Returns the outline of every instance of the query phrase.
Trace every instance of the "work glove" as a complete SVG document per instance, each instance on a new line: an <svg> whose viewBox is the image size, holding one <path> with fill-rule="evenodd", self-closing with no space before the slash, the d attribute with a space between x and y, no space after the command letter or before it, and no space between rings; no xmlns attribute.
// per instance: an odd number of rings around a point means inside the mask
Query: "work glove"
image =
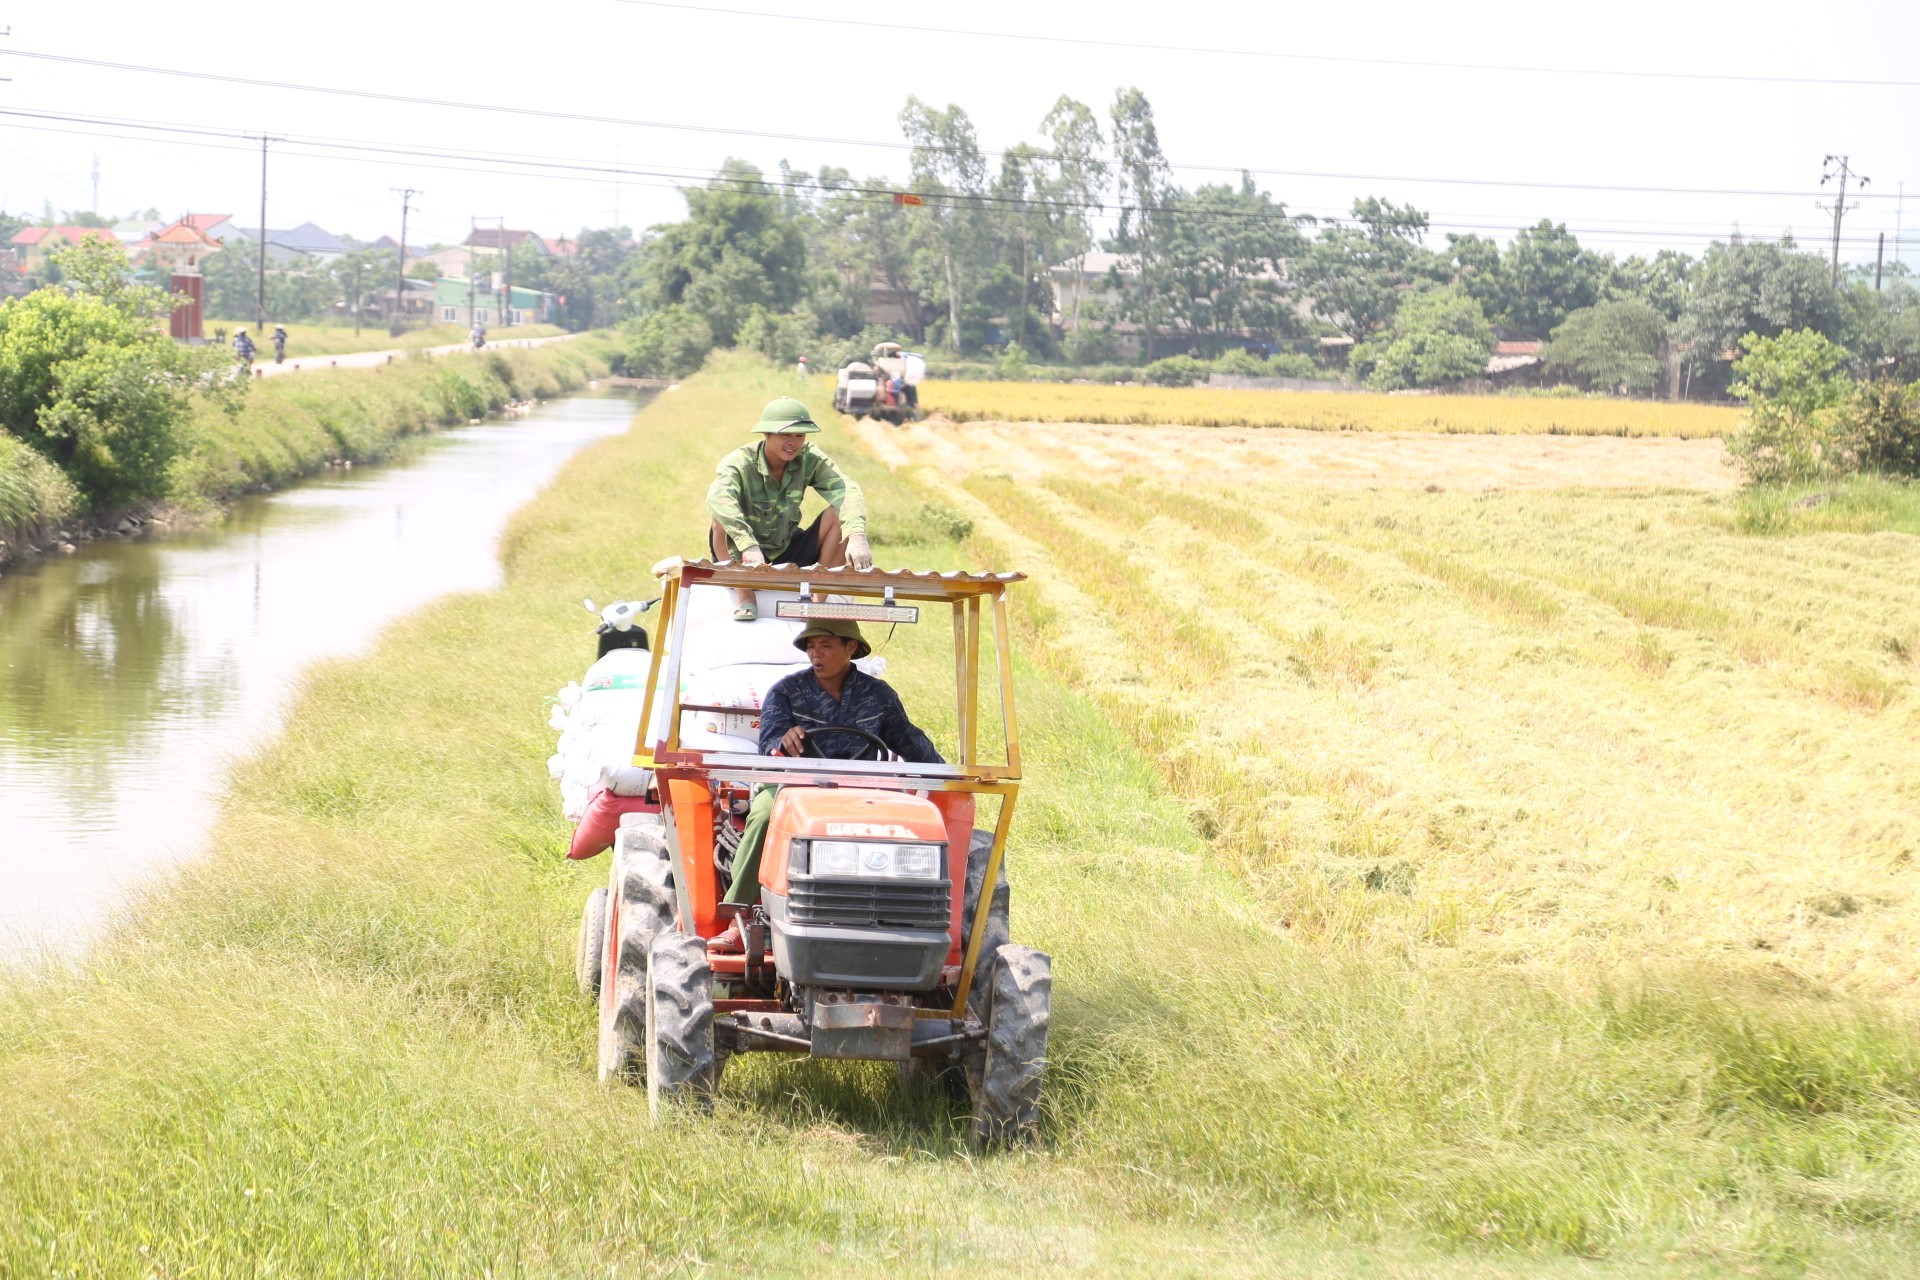
<svg viewBox="0 0 1920 1280"><path fill-rule="evenodd" d="M760 567L766 564L766 558L760 547L756 544L745 548L739 556L744 567L751 568Z"/></svg>
<svg viewBox="0 0 1920 1280"><path fill-rule="evenodd" d="M850 567L856 570L870 570L873 565L872 553L865 534L856 532L849 537L846 550L847 561Z"/></svg>

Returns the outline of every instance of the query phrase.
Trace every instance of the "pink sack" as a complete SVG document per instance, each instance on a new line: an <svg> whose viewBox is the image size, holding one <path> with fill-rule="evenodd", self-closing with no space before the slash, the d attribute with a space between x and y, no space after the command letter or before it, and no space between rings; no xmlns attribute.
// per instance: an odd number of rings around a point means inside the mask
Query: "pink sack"
<svg viewBox="0 0 1920 1280"><path fill-rule="evenodd" d="M573 860L589 859L612 847L622 814L630 813L660 813L660 804L643 796L623 796L612 793L603 783L593 788L584 812L575 829L568 855Z"/></svg>

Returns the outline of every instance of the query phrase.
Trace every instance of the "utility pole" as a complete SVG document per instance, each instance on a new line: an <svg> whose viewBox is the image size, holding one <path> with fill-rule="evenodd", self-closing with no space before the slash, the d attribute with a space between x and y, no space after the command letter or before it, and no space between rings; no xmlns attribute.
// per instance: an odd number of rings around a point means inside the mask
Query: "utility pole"
<svg viewBox="0 0 1920 1280"><path fill-rule="evenodd" d="M512 304L511 247L506 238L503 216L501 223L500 249L503 268L503 284L501 302L501 323L503 328L512 326Z"/></svg>
<svg viewBox="0 0 1920 1280"><path fill-rule="evenodd" d="M397 336L403 327L403 319L406 241L406 230L412 195L424 193L416 189L407 188L403 189L389 189L403 196L401 235L397 248L397 272L394 316L390 331Z"/></svg>
<svg viewBox="0 0 1920 1280"><path fill-rule="evenodd" d="M478 219L470 214L470 234L468 243L469 253L468 271L469 285L469 309L468 320L470 329L477 322L476 305L476 288L474 242Z"/></svg>
<svg viewBox="0 0 1920 1280"><path fill-rule="evenodd" d="M1830 285L1837 287L1839 268L1838 259L1843 217L1845 213L1858 206L1857 201L1852 207L1846 204L1847 185L1850 179L1856 180L1863 188L1870 180L1851 171L1848 156L1830 154L1824 157L1821 184L1837 179L1837 198L1831 207L1833 222ZM1827 209L1825 205L1816 204L1816 208Z"/></svg>
<svg viewBox="0 0 1920 1280"><path fill-rule="evenodd" d="M267 166L268 148L272 142L284 140L264 134L258 135L246 135L252 140L257 140L261 148L260 214L258 228L258 278L256 310L256 329L264 334L266 313L265 306L267 245L265 231L267 196Z"/></svg>
<svg viewBox="0 0 1920 1280"><path fill-rule="evenodd" d="M92 157L92 166L91 175L92 193L91 212L98 215L99 201L100 156L96 151Z"/></svg>
<svg viewBox="0 0 1920 1280"><path fill-rule="evenodd" d="M1878 238L1878 245L1876 257L1875 286L1875 292L1881 292L1882 272L1884 261L1885 242L1886 238L1884 232L1880 232Z"/></svg>

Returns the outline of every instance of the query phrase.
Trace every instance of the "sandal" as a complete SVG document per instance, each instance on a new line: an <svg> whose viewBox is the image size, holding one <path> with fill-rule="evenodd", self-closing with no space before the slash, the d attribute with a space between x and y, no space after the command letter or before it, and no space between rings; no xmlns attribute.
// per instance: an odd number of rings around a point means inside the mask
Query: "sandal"
<svg viewBox="0 0 1920 1280"><path fill-rule="evenodd" d="M757 603L743 603L734 609L732 616L735 621L750 622L757 620Z"/></svg>

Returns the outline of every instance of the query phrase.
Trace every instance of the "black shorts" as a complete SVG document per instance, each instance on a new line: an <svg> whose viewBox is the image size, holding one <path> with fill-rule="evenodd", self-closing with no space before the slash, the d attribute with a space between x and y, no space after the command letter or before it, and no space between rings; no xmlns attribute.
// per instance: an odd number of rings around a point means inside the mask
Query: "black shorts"
<svg viewBox="0 0 1920 1280"><path fill-rule="evenodd" d="M821 550L821 523L824 516L824 510L810 525L795 532L787 546L776 553L773 549L761 547L769 564L792 564L803 567L814 565L819 562Z"/></svg>
<svg viewBox="0 0 1920 1280"><path fill-rule="evenodd" d="M819 562L821 550L821 523L825 514L824 510L810 525L797 531L786 546L778 549L762 546L761 550L768 564L792 564L803 567L812 566ZM737 559L739 554L737 550L731 554Z"/></svg>

